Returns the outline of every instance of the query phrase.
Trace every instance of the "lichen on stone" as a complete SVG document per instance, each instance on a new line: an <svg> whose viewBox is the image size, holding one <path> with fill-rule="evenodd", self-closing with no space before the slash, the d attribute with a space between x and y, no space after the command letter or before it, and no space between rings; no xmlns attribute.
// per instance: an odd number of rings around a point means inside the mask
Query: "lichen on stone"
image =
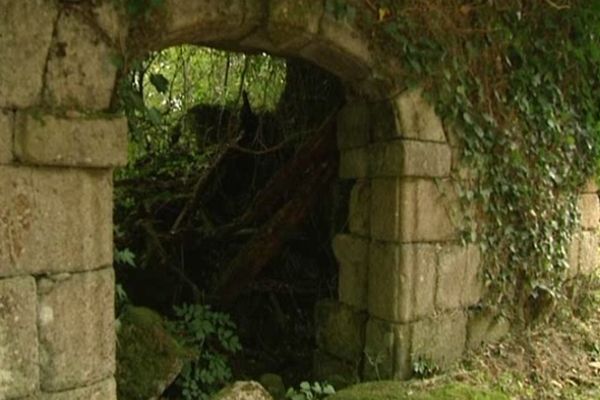
<svg viewBox="0 0 600 400"><path fill-rule="evenodd" d="M177 377L185 362L194 357L193 351L184 347L169 332L164 321L160 315L149 309L141 307L126 306L120 317L120 327L118 333L117 364L117 378L118 398L122 400L133 400L153 398L161 394L164 390Z"/></svg>
<svg viewBox="0 0 600 400"><path fill-rule="evenodd" d="M510 398L501 392L491 390L487 390L471 386L465 384L455 383L448 384L434 388L416 388L402 382L390 381L381 381L355 385L343 390L328 398L330 400L402 400L406 399L415 400L507 400Z"/></svg>

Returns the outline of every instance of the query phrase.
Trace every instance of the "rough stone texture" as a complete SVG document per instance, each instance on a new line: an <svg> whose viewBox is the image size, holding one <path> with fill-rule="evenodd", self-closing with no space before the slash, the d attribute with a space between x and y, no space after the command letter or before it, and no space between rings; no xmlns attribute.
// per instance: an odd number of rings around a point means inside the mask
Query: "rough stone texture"
<svg viewBox="0 0 600 400"><path fill-rule="evenodd" d="M249 33L255 25L255 21L250 20L245 24L245 5L243 0L198 0L191 2L187 0L166 0L164 6L167 13L162 29L161 47L182 43L205 43L225 41L234 41L240 39Z"/></svg>
<svg viewBox="0 0 600 400"><path fill-rule="evenodd" d="M408 379L412 373L411 364L412 328L410 324L396 324L372 318L367 323L364 370L364 378L368 380L397 379Z"/></svg>
<svg viewBox="0 0 600 400"><path fill-rule="evenodd" d="M462 311L457 311L447 314L439 315L433 318L415 322L412 327L412 363L420 359L428 361L441 368L446 369L461 358L465 348L466 338L467 315Z"/></svg>
<svg viewBox="0 0 600 400"><path fill-rule="evenodd" d="M436 309L441 310L447 310L475 304L479 301L481 296L482 284L478 276L480 260L480 254L476 246L471 245L467 246L447 244L439 247L438 261L437 286L435 300Z"/></svg>
<svg viewBox="0 0 600 400"><path fill-rule="evenodd" d="M412 89L406 91L398 96L396 103L398 114L397 128L399 133L399 136L427 141L446 142L446 140L442 124L433 107L425 100L421 89Z"/></svg>
<svg viewBox="0 0 600 400"><path fill-rule="evenodd" d="M466 262L467 262L465 271L461 304L466 307L478 304L483 296L484 286L481 274L481 268L482 264L481 259L481 252L477 245L469 244L466 250Z"/></svg>
<svg viewBox="0 0 600 400"><path fill-rule="evenodd" d="M40 342L41 386L43 391L52 392L83 386L112 376L115 371L114 285L114 271L109 268L99 271L75 274L62 274L40 279L38 283L38 322Z"/></svg>
<svg viewBox="0 0 600 400"><path fill-rule="evenodd" d="M443 143L426 142L411 140L394 140L396 141L378 143L372 146L371 151L371 163L370 176L375 177L397 177L401 176L422 177L445 177L449 176L451 167L451 154L450 147Z"/></svg>
<svg viewBox="0 0 600 400"><path fill-rule="evenodd" d="M447 193L447 185L440 185L433 181L422 179L395 179L380 178L372 180L371 191L371 234L374 239L398 242L441 242L450 241L457 238L457 230L453 225L450 218L451 208L454 206L451 193Z"/></svg>
<svg viewBox="0 0 600 400"><path fill-rule="evenodd" d="M129 25L127 19L123 18L124 12L117 7L117 3L104 1L97 5L92 11L94 22L103 33L108 37L110 41L119 46L124 46Z"/></svg>
<svg viewBox="0 0 600 400"><path fill-rule="evenodd" d="M54 22L57 16L58 11L53 1L41 0L0 0L0 54L0 107L31 107L39 102L42 89L42 81L46 59L52 36Z"/></svg>
<svg viewBox="0 0 600 400"><path fill-rule="evenodd" d="M16 398L26 396L34 392L37 386L39 377L36 319L36 287L34 278L30 277L15 278L0 280L0 398Z"/></svg>
<svg viewBox="0 0 600 400"><path fill-rule="evenodd" d="M117 400L116 389L116 385L114 379L111 378L90 386L56 393L41 393L31 398L30 400Z"/></svg>
<svg viewBox="0 0 600 400"><path fill-rule="evenodd" d="M578 272L581 274L587 275L595 271L598 267L599 261L600 263L599 250L600 240L597 232L584 231L581 235L579 262Z"/></svg>
<svg viewBox="0 0 600 400"><path fill-rule="evenodd" d="M341 388L360 381L359 363L352 363L341 360L320 350L316 350L313 355L313 378L319 381L325 381L331 384L336 388Z"/></svg>
<svg viewBox="0 0 600 400"><path fill-rule="evenodd" d="M117 67L114 61L115 51L101 39L99 34L78 15L70 12L64 12L61 16L57 26L56 34L51 47L46 76L46 86L44 94L45 101L54 107L59 107L92 110L101 110L109 107L116 79Z"/></svg>
<svg viewBox="0 0 600 400"><path fill-rule="evenodd" d="M317 328L316 335L316 340L319 348L341 359L352 362L360 361L364 346L364 337L367 314L356 310L348 306L333 300L323 300L318 303L316 307L316 314L315 323Z"/></svg>
<svg viewBox="0 0 600 400"><path fill-rule="evenodd" d="M269 11L268 34L274 46L284 51L290 51L297 50L305 46L311 41L312 37L318 33L320 21L324 12L324 7L323 2L318 1L306 2L299 2L295 0L278 0L269 2Z"/></svg>
<svg viewBox="0 0 600 400"><path fill-rule="evenodd" d="M567 254L568 268L565 275L569 278L573 278L578 274L579 268L580 251L581 241L581 232L575 232L572 236L571 241L567 250Z"/></svg>
<svg viewBox="0 0 600 400"><path fill-rule="evenodd" d="M50 115L41 116L28 113L20 113L17 117L17 131L15 135L15 155L21 161L26 163L42 165L95 167L109 167L125 165L127 161L127 122L125 118L98 119L86 118L70 119L60 118Z"/></svg>
<svg viewBox="0 0 600 400"><path fill-rule="evenodd" d="M368 146L370 139L370 110L369 105L365 102L360 102L357 101L346 104L339 112L337 122L337 138L338 148L341 150Z"/></svg>
<svg viewBox="0 0 600 400"><path fill-rule="evenodd" d="M339 266L338 291L340 301L354 307L359 310L365 310L367 307L367 281L368 259L369 244L368 240L349 235L340 234L335 236L333 242L333 251Z"/></svg>
<svg viewBox="0 0 600 400"><path fill-rule="evenodd" d="M470 313L467 326L467 340L466 345L468 349L474 349L479 347L484 344L497 342L510 332L510 324L508 320L501 316L497 316L487 310L483 310Z"/></svg>
<svg viewBox="0 0 600 400"><path fill-rule="evenodd" d="M370 198L371 194L370 189L370 181L365 179L366 180L358 180L353 187L350 194L350 199L348 221L348 226L351 233L363 236L370 236L370 213L371 209L370 202Z"/></svg>
<svg viewBox="0 0 600 400"><path fill-rule="evenodd" d="M0 164L5 164L10 163L13 159L13 138L14 118L14 114L8 112L0 111Z"/></svg>
<svg viewBox="0 0 600 400"><path fill-rule="evenodd" d="M113 256L112 247L112 173L107 170L90 171L69 169L44 169L20 167L0 166L0 187L4 188L0 194L0 276L87 270L111 264Z"/></svg>
<svg viewBox="0 0 600 400"><path fill-rule="evenodd" d="M598 186L596 182L596 178L594 177L590 179L586 182L586 183L582 190L582 193L593 193L597 194L599 190Z"/></svg>
<svg viewBox="0 0 600 400"><path fill-rule="evenodd" d="M301 54L327 70L335 74L344 80L351 81L365 79L369 74L372 61L368 43L365 38L356 27L352 26L343 19L338 19L326 12L320 21L319 40L311 43L301 50Z"/></svg>
<svg viewBox="0 0 600 400"><path fill-rule="evenodd" d="M368 176L369 172L369 152L367 146L362 148L349 149L340 153L339 177L343 179L347 179L364 178Z"/></svg>
<svg viewBox="0 0 600 400"><path fill-rule="evenodd" d="M407 322L433 314L436 277L436 266L437 262L436 245L426 244L404 244L400 245L372 242L369 253L368 298L369 314L375 317L394 322Z"/></svg>
<svg viewBox="0 0 600 400"><path fill-rule="evenodd" d="M253 381L238 381L226 387L217 393L212 399L215 400L273 400L273 398L260 383Z"/></svg>
<svg viewBox="0 0 600 400"><path fill-rule="evenodd" d="M389 379L393 376L394 370L394 361L395 325L386 321L370 318L367 323L366 331L365 356L363 375L364 379L369 380L374 380Z"/></svg>
<svg viewBox="0 0 600 400"><path fill-rule="evenodd" d="M600 219L600 200L597 194L584 194L579 197L578 206L579 211L581 215L581 227L586 230L589 229L596 229L599 227Z"/></svg>

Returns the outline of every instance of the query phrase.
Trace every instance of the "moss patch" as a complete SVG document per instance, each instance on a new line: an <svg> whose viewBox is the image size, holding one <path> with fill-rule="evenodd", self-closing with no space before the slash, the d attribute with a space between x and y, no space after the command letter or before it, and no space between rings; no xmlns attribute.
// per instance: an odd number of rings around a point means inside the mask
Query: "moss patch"
<svg viewBox="0 0 600 400"><path fill-rule="evenodd" d="M178 343L168 331L161 316L153 311L145 308L128 306L124 310L120 319L121 324L118 334L117 365L117 376L118 398L122 400L135 400L143 398L151 398L161 393L174 379L186 361L194 354Z"/></svg>
<svg viewBox="0 0 600 400"><path fill-rule="evenodd" d="M508 400L508 396L496 391L489 391L466 385L453 383L432 389L417 389L409 387L406 383L389 381L383 381L379 382L373 382L356 385L343 390L328 398L331 400L402 400L406 399L419 400Z"/></svg>

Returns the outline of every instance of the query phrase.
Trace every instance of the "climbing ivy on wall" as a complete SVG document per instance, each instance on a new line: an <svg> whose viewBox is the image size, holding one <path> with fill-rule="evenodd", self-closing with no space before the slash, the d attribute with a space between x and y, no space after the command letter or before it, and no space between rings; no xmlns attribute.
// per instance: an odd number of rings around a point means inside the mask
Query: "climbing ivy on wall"
<svg viewBox="0 0 600 400"><path fill-rule="evenodd" d="M567 248L578 219L576 207L577 189L598 169L600 128L600 42L600 2L596 0L483 1L447 0L366 0L360 1L326 0L327 9L335 18L352 20L368 32L388 54L395 54L402 62L401 78L422 86L450 131L456 136L464 165L471 173L456 175L465 214L465 240L478 242L483 250L488 304L493 305L509 303L521 311L529 301L543 295L559 298L566 275Z"/></svg>

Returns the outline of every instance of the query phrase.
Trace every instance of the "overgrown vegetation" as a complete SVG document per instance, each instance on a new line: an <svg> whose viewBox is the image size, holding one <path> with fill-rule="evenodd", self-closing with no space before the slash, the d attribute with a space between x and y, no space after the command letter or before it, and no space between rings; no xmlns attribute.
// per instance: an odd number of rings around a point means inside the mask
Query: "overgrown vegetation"
<svg viewBox="0 0 600 400"><path fill-rule="evenodd" d="M461 149L463 162L472 173L456 177L463 182L457 187L465 210L465 240L479 243L485 256L485 283L488 290L487 302L491 305L510 304L525 320L527 304L544 296L561 299L566 275L566 250L577 222L576 195L585 180L597 170L599 151L600 98L599 94L600 50L597 40L600 33L600 1L479 1L447 0L366 1L358 3L336 0L327 0L328 10L339 18L353 20L376 37L380 46L401 60L404 71L398 74L413 84L423 85ZM474 220L485 221L475 226Z"/></svg>
<svg viewBox="0 0 600 400"><path fill-rule="evenodd" d="M312 310L315 300L330 296L335 289L335 265L329 247L335 201L333 179L337 171L335 136L331 123L342 99L340 86L331 76L301 61L272 58L264 54L250 56L183 45L152 54L135 64L121 83L120 100L130 125L129 165L117 172L115 184L117 225L115 262L118 279L119 309L127 301L153 308L174 320L184 318L177 331L186 332L186 345L196 348L200 356L187 365L168 395L189 399L206 398L235 374L277 371L297 379L296 374L309 368L314 337ZM234 315L244 347L243 354L223 342L222 332L237 338L234 328L224 321L223 309ZM207 310L210 303L220 312Z"/></svg>
<svg viewBox="0 0 600 400"><path fill-rule="evenodd" d="M579 217L576 210L577 189L597 171L600 154L600 97L598 81L600 74L600 2L579 0L550 1L380 0L326 0L326 11L335 17L359 24L387 54L397 56L404 70L394 72L411 85L423 86L460 150L465 168L456 171L456 187L464 208L464 241L480 244L485 264L486 304L493 307L509 304L526 323L536 319L536 302L577 297L579 292L567 282L567 248ZM183 46L152 54L132 67L120 93L130 123L132 164L117 175L118 219L128 234L119 238L118 273L134 299L169 313L168 305L190 301L202 304L239 290L229 278L249 253L258 244L247 239L272 223L273 213L290 221L309 213L294 207L307 195L298 189L295 197L277 198L278 207L257 209L255 199L273 180L273 171L283 168L304 145L331 150L320 142L309 140L307 133L322 130L335 106L323 108L337 95L325 78L309 84L295 82L294 90L307 86L324 97L317 99L302 98L303 109L286 97L288 90L284 62L262 55L251 57ZM294 304L301 291L332 292L331 274L319 276L323 286L312 288L320 269L304 267L331 257L326 251L306 255L306 249L330 241L315 232L328 232L332 222L318 212L311 214L317 229L300 239L277 244L285 257L267 262L287 266L253 288L262 298L244 305L253 312L271 317L261 321L272 334L313 330L301 304ZM131 15L142 17L163 1L132 0L125 2ZM425 377L433 367L418 361L414 369ZM135 250L141 273L132 272L133 259L127 248ZM296 228L278 232L287 238L306 233ZM242 331L256 329L256 321L241 321ZM326 173L309 185L327 186L328 178ZM222 163L231 148L237 152L234 158ZM223 292L207 292L210 287L224 287ZM190 399L194 389L184 383ZM149 295L148 287L160 288Z"/></svg>

